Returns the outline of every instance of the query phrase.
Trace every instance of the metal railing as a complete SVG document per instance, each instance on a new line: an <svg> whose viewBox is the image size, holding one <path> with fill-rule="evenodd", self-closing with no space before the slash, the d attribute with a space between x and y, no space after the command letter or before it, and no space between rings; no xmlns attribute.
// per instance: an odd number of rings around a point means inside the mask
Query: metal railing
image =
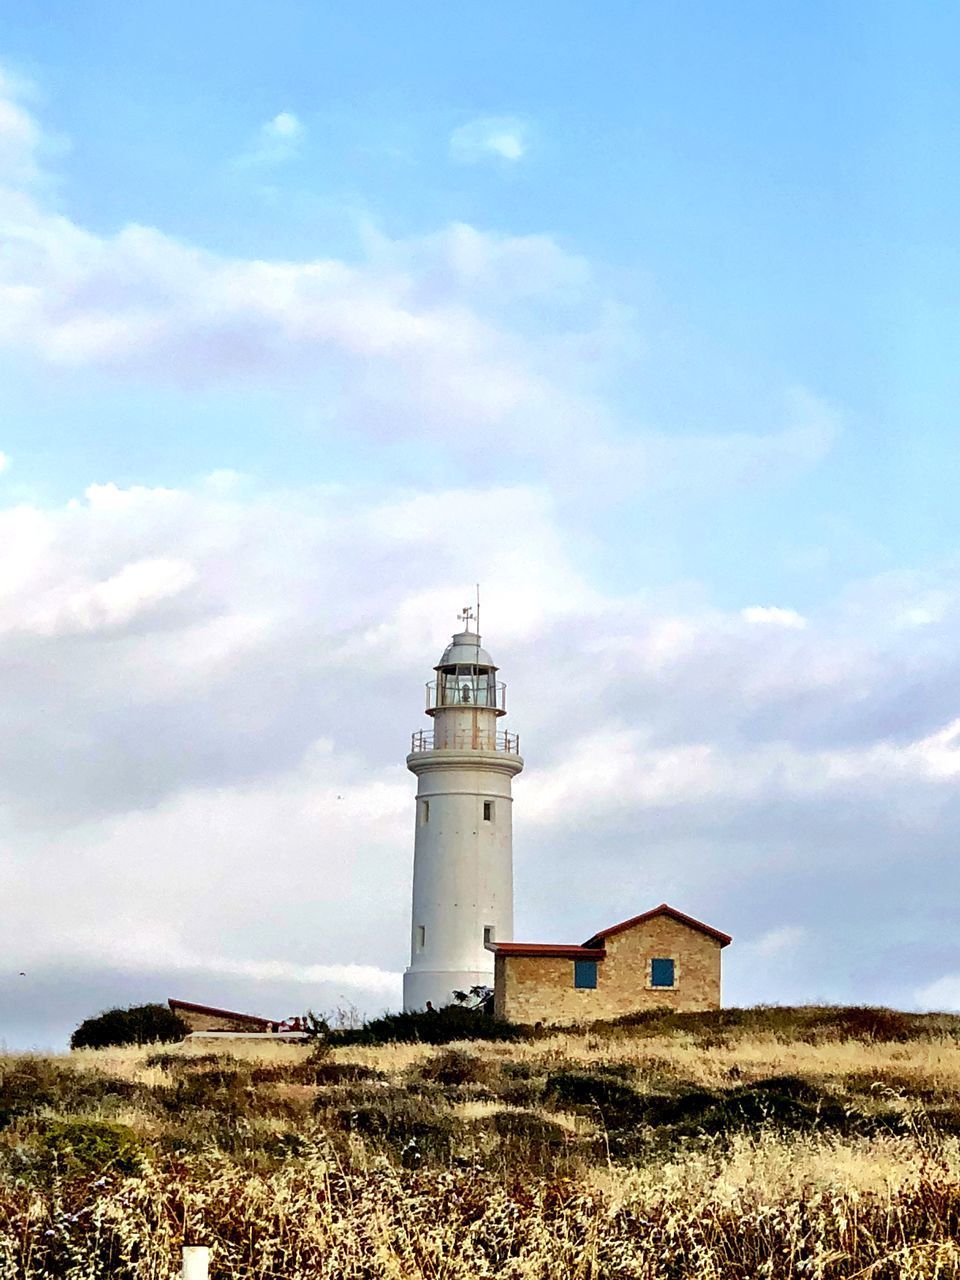
<svg viewBox="0 0 960 1280"><path fill-rule="evenodd" d="M461 751L468 750L494 750L510 754L519 755L519 734L508 731L501 731L493 735L479 734L475 736L470 732L457 733L446 739L442 748L436 746L437 733L430 729L421 729L413 732L411 740L411 754L440 749Z"/></svg>
<svg viewBox="0 0 960 1280"><path fill-rule="evenodd" d="M445 707L466 706L494 709L501 714L505 712L505 684L485 674L477 675L442 675L438 680L429 682L426 687L426 709L430 711Z"/></svg>

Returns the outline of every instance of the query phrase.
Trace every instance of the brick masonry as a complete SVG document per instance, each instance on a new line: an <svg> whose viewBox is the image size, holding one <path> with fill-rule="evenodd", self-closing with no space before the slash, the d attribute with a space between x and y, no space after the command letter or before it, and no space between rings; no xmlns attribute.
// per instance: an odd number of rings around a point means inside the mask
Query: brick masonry
<svg viewBox="0 0 960 1280"><path fill-rule="evenodd" d="M597 988L580 990L574 986L574 959L541 955L495 955L495 1015L516 1023L571 1023L613 1018L640 1010L665 1007L680 1011L702 1011L720 1008L721 944L716 938L666 915L657 916L605 939L605 958L597 962ZM673 988L651 987L651 962L653 958L673 958L676 982Z"/></svg>

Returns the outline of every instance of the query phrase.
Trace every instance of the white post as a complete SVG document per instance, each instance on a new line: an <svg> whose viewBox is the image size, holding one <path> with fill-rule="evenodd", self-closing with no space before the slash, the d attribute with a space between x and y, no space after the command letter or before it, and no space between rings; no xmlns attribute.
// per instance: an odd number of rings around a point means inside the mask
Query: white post
<svg viewBox="0 0 960 1280"><path fill-rule="evenodd" d="M208 1280L209 1274L209 1263L210 1249L206 1246L184 1246L182 1251L183 1257L182 1280Z"/></svg>

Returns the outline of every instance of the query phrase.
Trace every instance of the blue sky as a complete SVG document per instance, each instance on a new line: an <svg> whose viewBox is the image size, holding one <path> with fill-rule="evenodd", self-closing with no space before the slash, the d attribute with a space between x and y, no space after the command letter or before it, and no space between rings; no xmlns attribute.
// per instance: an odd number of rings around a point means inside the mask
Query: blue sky
<svg viewBox="0 0 960 1280"><path fill-rule="evenodd" d="M86 849L77 885L90 927L67 926L54 906L29 933L35 981L56 987L64 965L84 977L54 1017L31 1024L27 998L14 982L7 1040L57 1036L97 993L171 980L254 1004L347 996L368 1008L389 991L403 960L411 790L402 761L404 735L420 715L418 689L477 578L483 580L488 641L510 681L529 771L518 788L518 923L533 935L583 935L665 897L743 938L730 996L960 1001L960 956L928 940L958 831L952 788L960 771L956 719L959 15L945 5L689 4L19 4L0 12L0 657L15 683L0 774L6 864L0 875L21 922L37 919L38 869ZM175 897L164 906L148 867L167 866L186 882L211 935L204 954L189 950ZM306 921L322 910L377 922L311 948L291 942L283 915L303 909ZM360 860L310 913L312 849L351 850ZM610 874L582 923L569 897L585 845ZM265 891L257 866L268 856L286 869L274 922L249 926L251 896ZM139 948L97 944L105 920L135 920L146 898L157 915ZM245 847L231 857L227 832L284 829L283 850ZM843 928L850 948L808 982L805 961ZM358 826L314 804L313 793L354 794ZM880 914L895 948L877 972L866 942ZM833 919L837 893L862 903L863 920L853 930ZM348 957L382 976L346 978L335 966ZM26 934L11 934L8 969L19 974ZM540 670L563 670L563 693L544 691ZM222 916L212 908L226 881L239 885ZM566 806L561 831L544 797ZM121 853L121 828L141 853Z"/></svg>
<svg viewBox="0 0 960 1280"><path fill-rule="evenodd" d="M844 424L830 465L797 492L720 528L723 558L762 560L755 536L829 538L850 519L876 547L876 567L948 552L957 474L953 446L957 182L951 153L958 93L950 64L958 19L939 6L869 5L605 6L602 18L580 6L371 6L359 17L350 7L283 3L267 6L19 5L1 20L7 67L34 80L34 105L48 133L53 202L84 226L106 236L133 220L219 254L272 258L361 257L368 226L394 238L416 237L456 221L507 234L549 234L570 253L586 256L621 305L634 309L645 327L642 358L626 360L609 390L627 430L650 426L681 434L762 429L782 416L785 389L809 388ZM305 468L354 480L358 461L349 447L315 452L296 430L310 414L303 387L257 387L264 402L251 409L221 386L204 408L204 431L190 430L194 401L90 382L48 390L39 404L30 372L13 381L11 439L24 475L50 485L48 439L61 434L64 461L84 419L84 463L141 480L181 478L224 463L283 480ZM513 119L525 139L522 158L451 163L450 133L484 117ZM303 131L285 158L253 160L259 130L282 111L295 116ZM671 571L724 574L701 541ZM295 438L274 449L262 429L271 412L289 424ZM750 585L772 590L783 566L765 563Z"/></svg>

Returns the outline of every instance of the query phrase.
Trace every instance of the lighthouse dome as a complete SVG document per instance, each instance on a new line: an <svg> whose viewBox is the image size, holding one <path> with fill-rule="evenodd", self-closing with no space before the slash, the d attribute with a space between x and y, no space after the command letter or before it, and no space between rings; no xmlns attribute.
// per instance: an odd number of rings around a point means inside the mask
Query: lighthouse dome
<svg viewBox="0 0 960 1280"><path fill-rule="evenodd" d="M495 671L496 667L487 651L480 647L478 633L465 631L455 634L445 649L436 669L439 670L454 666L482 667Z"/></svg>

